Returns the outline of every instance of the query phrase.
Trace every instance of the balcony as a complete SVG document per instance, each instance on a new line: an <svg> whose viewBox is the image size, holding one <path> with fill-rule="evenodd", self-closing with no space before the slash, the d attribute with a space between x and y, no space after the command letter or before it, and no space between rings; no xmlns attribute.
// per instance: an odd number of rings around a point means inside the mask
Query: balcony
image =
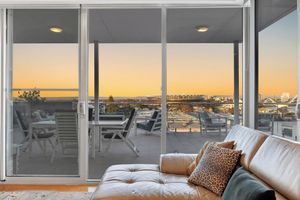
<svg viewBox="0 0 300 200"><path fill-rule="evenodd" d="M160 147L160 137L159 133L147 134L142 131L138 131L136 136L132 130L130 137L140 151L140 156L138 157L123 143L114 143L108 152L100 152L96 151L96 155L95 159L90 157L89 160L90 164L89 171L89 176L95 178L100 178L108 166L113 164L146 163L159 163ZM40 174L47 175L73 175L79 172L78 171L77 158L73 157L68 158L58 155L52 164L50 161L52 150L51 146L46 144L46 150L44 153L35 142L32 148L32 153L28 152L20 152L19 158L16 162L15 171L16 176L29 175L36 175ZM169 132L167 135L167 152L174 152L197 153L202 145L207 141L223 141L226 135L225 133L220 134L216 133L210 134L202 134L198 132L189 133ZM103 140L104 150L107 145L108 140ZM17 130L14 134L20 134ZM60 148L57 152L61 152ZM96 146L97 150L98 146Z"/></svg>
<svg viewBox="0 0 300 200"><path fill-rule="evenodd" d="M233 116L230 112L233 105L229 98L226 102L213 102L207 103L203 102L193 103L189 102L187 105L193 105L192 107L182 106L182 103L169 103L168 120L167 145L167 152L172 153L197 153L202 145L207 141L223 141L227 134L233 124ZM89 176L95 178L100 178L107 167L113 164L140 163L158 163L159 159L161 143L160 131L150 132L134 127L131 130L128 137L140 151L140 155L136 156L128 147L124 142L115 142L108 151L105 150L110 140L104 138L102 152L99 151L99 138L96 137L96 154L94 159L90 154L89 163ZM50 175L73 175L78 173L77 157L74 156L68 157L63 156L61 146L57 150L57 154L54 161L51 164L51 156L53 149L49 143L43 142L44 150L41 149L37 142L33 142L32 148L21 149L14 153L14 169L13 173L18 176L39 175L37 174ZM294 115L289 118L290 112L281 113L282 107L278 111L278 103L261 104L261 111L259 119L260 124L259 129L274 135L295 139L296 135L296 123ZM57 100L52 99L31 107L31 123L39 122L47 120L55 121L55 111L64 109L67 110L76 110L77 99L64 98ZM113 107L122 113L125 113L134 107L138 109L135 122L140 122L139 118L150 118L154 110L159 109L160 105L157 103L161 100L157 97L146 100L138 100L134 101L131 99L126 100L122 99L111 102L104 100L101 107L111 108ZM214 110L219 112L217 113L211 111L206 114L213 120L218 120L226 123L226 127L206 128L201 120L200 114L204 110ZM18 119L14 118L13 135L13 141L17 144L25 138L22 132ZM26 110L27 103L19 99L14 101L14 109L22 111L21 116L30 116ZM285 106L293 110L295 105L293 101ZM78 153L77 150L71 152L67 152L74 155ZM91 147L92 139L90 136L90 152L92 152ZM54 144L56 139L49 138ZM42 127L38 130L44 130ZM125 114L125 118L129 116Z"/></svg>

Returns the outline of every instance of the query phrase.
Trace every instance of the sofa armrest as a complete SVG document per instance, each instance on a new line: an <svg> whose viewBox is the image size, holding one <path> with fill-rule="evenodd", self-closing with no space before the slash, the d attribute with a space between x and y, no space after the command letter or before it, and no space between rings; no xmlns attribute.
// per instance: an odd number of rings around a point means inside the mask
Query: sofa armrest
<svg viewBox="0 0 300 200"><path fill-rule="evenodd" d="M170 153L168 154L161 154L160 159L160 171L164 173L174 174L181 175L187 175L187 169L190 164L194 161L197 155L198 154L192 154L174 153Z"/></svg>

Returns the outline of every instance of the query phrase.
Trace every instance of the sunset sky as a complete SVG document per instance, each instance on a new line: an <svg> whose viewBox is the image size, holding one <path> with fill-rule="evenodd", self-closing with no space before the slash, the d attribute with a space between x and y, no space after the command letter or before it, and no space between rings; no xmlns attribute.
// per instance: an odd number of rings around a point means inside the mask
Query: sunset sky
<svg viewBox="0 0 300 200"><path fill-rule="evenodd" d="M233 44L168 44L168 94L194 94L217 95L233 95ZM100 96L106 96L110 95L117 96L142 96L159 95L161 86L161 55L160 44L101 44L99 49L100 55ZM78 88L78 44L14 44L13 65L13 88ZM296 25L296 11L260 32L260 89L259 93L263 95L280 95L285 91L295 96L297 89L297 51L296 40L297 36ZM90 66L89 95L93 95L93 46L90 44ZM42 96L77 96L72 92L43 92Z"/></svg>
<svg viewBox="0 0 300 200"><path fill-rule="evenodd" d="M259 64L260 68L259 73L259 93L263 95L273 96L274 95L280 95L284 92L288 92L291 96L295 96L297 92L297 15L296 11L294 11L288 15L275 23L259 33L259 52L260 50Z"/></svg>

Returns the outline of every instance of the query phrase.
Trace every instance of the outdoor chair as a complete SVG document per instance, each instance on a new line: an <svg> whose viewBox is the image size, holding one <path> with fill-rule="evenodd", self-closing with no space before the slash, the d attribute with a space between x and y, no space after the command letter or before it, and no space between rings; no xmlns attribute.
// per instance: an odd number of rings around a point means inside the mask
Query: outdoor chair
<svg viewBox="0 0 300 200"><path fill-rule="evenodd" d="M261 131L268 132L272 134L273 134L274 125L274 121L275 115L272 113L259 113L258 116L258 127L257 129Z"/></svg>
<svg viewBox="0 0 300 200"><path fill-rule="evenodd" d="M142 129L143 130L147 132L145 133L151 133L162 130L161 129L161 112L159 110L155 110L150 118L137 118L136 121L141 119L144 119L144 122L138 123L136 122L136 128Z"/></svg>
<svg viewBox="0 0 300 200"><path fill-rule="evenodd" d="M208 130L218 130L220 134L223 127L224 128L225 128L227 134L227 128L228 130L227 123L227 118L225 117L214 116L210 116L207 112L201 112L199 113L200 129L201 133L206 132L204 133L208 133Z"/></svg>
<svg viewBox="0 0 300 200"><path fill-rule="evenodd" d="M69 149L74 149L78 151L78 134L77 117L77 113L73 111L61 111L55 113L56 125L56 143L52 153L51 159L51 163L53 163L56 153L59 144L60 145L61 145L63 155L66 156L71 156L75 157L72 155L68 155L64 152Z"/></svg>
<svg viewBox="0 0 300 200"><path fill-rule="evenodd" d="M106 121L104 120L111 121L124 121L125 119L124 113L119 112L116 112L112 113L99 113L99 121ZM89 121L93 121L95 119L94 114L94 108L89 107L88 116ZM92 131L95 129L89 128L88 132L89 132L90 141L92 138ZM105 128L101 128L101 132L107 132L107 129ZM99 142L100 144L101 137L99 137ZM100 149L99 150L100 152Z"/></svg>
<svg viewBox="0 0 300 200"><path fill-rule="evenodd" d="M115 140L118 140L124 142L138 157L139 155L139 151L135 145L129 138L130 132L132 128L134 123L134 119L136 114L136 110L134 108L131 112L126 124L124 127L111 127L110 129L106 129L106 130L102 132L104 138L110 140L106 149L106 151L108 151Z"/></svg>
<svg viewBox="0 0 300 200"><path fill-rule="evenodd" d="M48 115L45 111L41 110L37 110L32 113L33 119L35 119L37 121L44 121L55 120L55 117L53 116Z"/></svg>
<svg viewBox="0 0 300 200"><path fill-rule="evenodd" d="M54 137L55 130L42 129L42 128L32 130L32 138L30 138L29 133L29 124L25 122L25 120L22 115L20 111L16 110L15 111L14 113L16 121L20 129L24 136L24 138L22 142L20 143L24 146L27 141L29 143L23 148L24 152L29 146L31 150L32 149L32 145L34 141L36 141L41 150L45 153L46 151L46 142L48 141L52 148L54 148L54 145L51 139ZM43 143L43 144L41 143L42 141Z"/></svg>

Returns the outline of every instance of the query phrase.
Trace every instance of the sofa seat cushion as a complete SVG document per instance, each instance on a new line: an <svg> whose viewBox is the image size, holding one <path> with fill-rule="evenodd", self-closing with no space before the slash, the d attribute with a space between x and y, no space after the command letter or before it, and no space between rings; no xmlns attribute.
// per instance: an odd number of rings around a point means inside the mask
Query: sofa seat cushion
<svg viewBox="0 0 300 200"><path fill-rule="evenodd" d="M203 187L196 186L187 182L188 177L183 175L177 175L160 173L158 165L153 165L134 164L130 165L115 165L108 168L105 173L100 184L94 193L92 199L95 200L157 200L186 200L190 199L205 200L220 200L220 197L219 197Z"/></svg>

